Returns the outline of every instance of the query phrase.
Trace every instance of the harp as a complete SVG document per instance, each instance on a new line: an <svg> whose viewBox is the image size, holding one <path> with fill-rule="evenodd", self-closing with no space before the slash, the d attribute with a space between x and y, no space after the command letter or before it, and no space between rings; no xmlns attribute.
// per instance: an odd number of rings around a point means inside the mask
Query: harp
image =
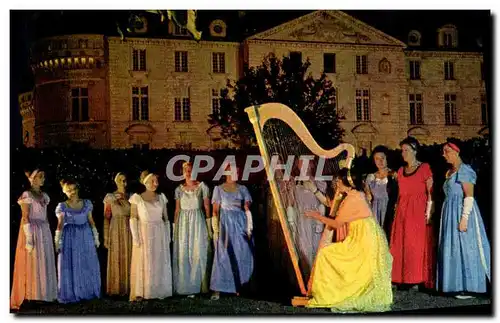
<svg viewBox="0 0 500 323"><path fill-rule="evenodd" d="M294 179L289 179L293 189L284 189L284 179L274 176L274 171L271 166L271 157L277 155L281 160L280 164L284 164L293 155L295 160L300 156L308 155L314 158L323 160L323 169L322 176L332 176L340 169L344 167L350 168L355 155L353 146L345 143L339 145L333 149L327 150L320 147L299 117L286 105L279 103L267 103L249 107L245 110L253 127L268 179L271 192L284 238L302 296L298 296L294 299L304 299L310 296L311 282L310 278L314 264L314 258L312 261L303 255L303 250L313 247L313 258L317 252L319 247L324 244L324 239L332 238L321 228L315 232L320 238L317 243L313 241L310 245L302 240L300 234L308 235L296 228L297 223L292 224L290 217L291 210L295 212L298 220L307 218L300 212L304 211L299 202L303 195Z"/></svg>

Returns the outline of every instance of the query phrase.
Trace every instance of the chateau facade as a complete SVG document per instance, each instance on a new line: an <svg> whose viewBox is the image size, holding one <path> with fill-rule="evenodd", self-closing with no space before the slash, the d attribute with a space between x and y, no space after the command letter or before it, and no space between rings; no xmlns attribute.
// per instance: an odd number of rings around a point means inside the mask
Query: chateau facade
<svg viewBox="0 0 500 323"><path fill-rule="evenodd" d="M345 131L344 141L351 143L359 149L371 150L375 145L382 144L395 148L401 139L411 134L425 144L445 141L447 137L469 138L488 133L488 113L483 72L483 58L480 52L458 52L459 31L454 25L444 25L434 34L439 50L419 49L422 36L418 30L409 30L407 41L398 40L340 11L320 10L235 42L226 40L227 24L221 19L212 21L209 28L210 38L197 42L190 39L183 30L169 26L169 38L127 37L124 41L117 37L101 35L70 35L41 39L33 48L32 67L35 77L34 92L19 96L25 145L39 147L56 146L74 142L85 142L96 148L175 148L214 149L229 145L219 137L216 127L209 131L208 115L218 108L220 91L228 80L236 80L243 74L243 66L261 65L263 57L273 52L278 58L284 55L312 62L309 70L316 78L324 71L332 81L337 91L336 106L345 117L341 124Z"/></svg>

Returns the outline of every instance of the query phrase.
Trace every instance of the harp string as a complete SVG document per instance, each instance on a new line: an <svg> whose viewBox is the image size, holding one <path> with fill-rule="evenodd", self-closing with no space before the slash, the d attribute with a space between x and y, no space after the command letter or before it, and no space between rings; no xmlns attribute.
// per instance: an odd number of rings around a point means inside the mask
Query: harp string
<svg viewBox="0 0 500 323"><path fill-rule="evenodd" d="M279 164L286 164L289 156L294 156L294 161L292 171L292 176L287 180L278 175L280 173L275 171L275 180L278 185L279 195L283 203L284 208L288 211L292 208L296 217L294 222L287 218L286 227L281 229L288 231L292 239L294 245L291 250L297 257L300 270L305 281L308 281L317 251L317 247L321 233L315 228L315 224L310 219L305 217L304 211L308 208L298 193L302 192L294 179L294 176L299 176L301 170L297 167L298 159L302 156L311 155L315 157L312 162L318 164L319 156L314 155L308 147L301 141L299 137L289 125L282 121L277 119L270 119L264 125L262 131L263 140L269 153L271 159L273 155L279 155ZM320 175L328 175L333 176L340 169L339 162L346 157L346 154L342 153L332 158L325 159L324 166ZM325 185L331 188L331 181L326 181ZM330 211L325 207L325 216ZM313 170L312 176L316 176L316 170ZM330 193L329 196L332 197L334 193ZM311 247L316 248L311 251ZM317 227L320 228L321 224Z"/></svg>

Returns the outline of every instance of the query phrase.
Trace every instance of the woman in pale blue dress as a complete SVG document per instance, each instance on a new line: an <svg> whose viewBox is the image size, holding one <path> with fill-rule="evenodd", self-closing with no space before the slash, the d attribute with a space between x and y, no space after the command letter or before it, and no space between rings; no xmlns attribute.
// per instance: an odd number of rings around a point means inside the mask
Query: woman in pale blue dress
<svg viewBox="0 0 500 323"><path fill-rule="evenodd" d="M58 224L54 239L56 249L59 253L58 258L58 301L61 303L71 303L100 297L101 289L100 267L96 249L99 245L99 235L92 217L92 212L93 206L90 200L80 199L78 195L78 187L75 181L61 181L61 185L64 193L69 199L65 202L59 203L56 208L55 212L58 219Z"/></svg>
<svg viewBox="0 0 500 323"><path fill-rule="evenodd" d="M176 206L174 219L173 266L173 271L174 289L175 293L182 295L187 295L191 298L196 294L203 292L208 292L208 282L209 268L208 264L209 238L211 231L210 218L205 218L210 216L210 209L209 188L205 183L196 181L191 178L192 168L192 164L187 162L183 164L183 174L186 182L178 186L175 191Z"/></svg>
<svg viewBox="0 0 500 323"><path fill-rule="evenodd" d="M487 238L482 218L473 194L476 181L476 174L470 166L462 163L457 144L448 141L443 148L443 156L452 167L447 174L444 189L446 197L442 209L438 255L437 290L447 293L461 293L455 297L463 299L473 297L465 293L487 293L487 279L491 281L491 272L490 245Z"/></svg>
<svg viewBox="0 0 500 323"><path fill-rule="evenodd" d="M248 283L252 275L254 266L252 233L253 227L252 217L249 209L252 199L247 188L243 185L238 184L233 178L237 179L237 172L233 172L233 176L228 175L224 184L215 187L212 198L213 210L212 224L215 249L214 260L211 278L210 289L214 292L211 298L213 300L219 300L219 292L239 294L241 287Z"/></svg>

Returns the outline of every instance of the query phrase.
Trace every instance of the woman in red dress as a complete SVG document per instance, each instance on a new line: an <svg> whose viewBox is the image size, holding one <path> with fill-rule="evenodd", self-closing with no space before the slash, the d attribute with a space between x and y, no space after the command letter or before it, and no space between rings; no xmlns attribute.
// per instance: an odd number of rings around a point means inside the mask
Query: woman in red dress
<svg viewBox="0 0 500 323"><path fill-rule="evenodd" d="M392 282L396 284L413 285L414 289L422 284L429 289L434 287L434 261L432 227L430 225L433 201L431 196L433 183L432 174L429 164L418 161L416 157L419 146L418 141L412 137L408 137L400 143L403 159L407 165L398 169L397 178L399 189L399 195L391 235L390 251L393 257Z"/></svg>

